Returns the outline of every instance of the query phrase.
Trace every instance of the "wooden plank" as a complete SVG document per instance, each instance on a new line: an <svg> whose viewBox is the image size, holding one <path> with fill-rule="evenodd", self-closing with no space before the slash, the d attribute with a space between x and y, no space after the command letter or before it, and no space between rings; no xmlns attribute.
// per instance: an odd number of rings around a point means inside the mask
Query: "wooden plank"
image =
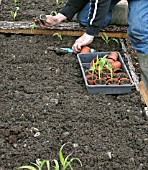
<svg viewBox="0 0 148 170"><path fill-rule="evenodd" d="M0 29L31 29L31 28L34 23L35 22L29 21L11 21L13 22L7 21L0 21ZM57 29L58 30L72 30L76 31L75 30L83 31L87 28L80 26L80 24L76 22L63 22L55 26L48 27L47 29L53 30ZM106 27L101 29L101 32L105 31L106 32L118 32L127 33L127 26L120 26L114 25L110 25Z"/></svg>
<svg viewBox="0 0 148 170"><path fill-rule="evenodd" d="M140 92L140 93L142 96L148 108L148 91L143 82L141 80L138 85Z"/></svg>
<svg viewBox="0 0 148 170"><path fill-rule="evenodd" d="M0 29L0 33L5 33L20 34L42 34L53 35L53 34L58 32L59 33L62 35L67 36L80 36L85 32L83 31L78 31L62 30L51 30L33 29L35 30L28 29L30 30L26 29L17 29L19 30L11 29ZM125 33L111 32L107 32L108 37L121 38L128 38L128 35ZM102 33L101 31L98 36L99 37L101 37Z"/></svg>
<svg viewBox="0 0 148 170"><path fill-rule="evenodd" d="M4 21L0 21L0 33L6 33L23 34L46 34L51 35L57 32L63 35L68 36L80 36L84 33L86 28L79 25L78 23L74 22L64 22L59 24L55 26L50 27L43 29L36 28L32 30L31 29L34 22L30 21L16 21L12 22ZM126 27L120 27L112 25L110 25L105 29L101 29L100 33L98 36L100 37L102 34L102 32L106 32L108 36L108 37L123 38L128 38L128 36L126 32Z"/></svg>

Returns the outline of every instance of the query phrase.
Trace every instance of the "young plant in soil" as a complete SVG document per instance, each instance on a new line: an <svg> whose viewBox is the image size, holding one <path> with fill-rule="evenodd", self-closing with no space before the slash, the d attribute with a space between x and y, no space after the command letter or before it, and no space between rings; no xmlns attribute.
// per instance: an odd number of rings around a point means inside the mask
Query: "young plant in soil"
<svg viewBox="0 0 148 170"><path fill-rule="evenodd" d="M108 55L106 55L101 58L97 58L99 57L97 55L96 66L98 70L98 75L100 80L101 76L101 74L103 70L103 68L107 68L107 70L109 70L111 74L111 78L113 73L112 68L110 64L106 58Z"/></svg>
<svg viewBox="0 0 148 170"><path fill-rule="evenodd" d="M58 5L64 1L61 0L56 0L56 5Z"/></svg>
<svg viewBox="0 0 148 170"><path fill-rule="evenodd" d="M80 165L82 168L82 163L80 159L78 158L73 158L69 159L72 154L72 153L67 156L65 157L67 158L64 158L63 153L63 149L66 144L66 143L62 145L59 152L59 161L61 162L59 162L55 159L51 161L47 160L44 160L41 162L37 160L36 163L30 163L34 165L34 166L29 165L25 166L22 166L17 169L21 169L36 170L43 170L43 168L46 162L46 164L47 170L52 170L50 169L57 170L67 170L68 168L72 170L73 170L73 168L71 164L73 161L77 161ZM51 164L54 163L54 164L51 168ZM39 169L34 168L36 167Z"/></svg>
<svg viewBox="0 0 148 170"><path fill-rule="evenodd" d="M96 64L93 60L93 64L90 68L92 76L93 79L93 77L95 72L96 66Z"/></svg>
<svg viewBox="0 0 148 170"><path fill-rule="evenodd" d="M67 144L63 144L60 149L59 154L60 163L56 160L54 158L53 162L55 163L54 169L55 167L55 170L61 170L59 169L63 170L67 170L65 169L70 168L72 170L73 170L71 163L76 160L78 163L79 161L79 163L82 168L82 163L79 158L71 158L69 161L69 157L73 154L72 153L70 154L65 158L64 159L63 152L63 147ZM61 169L60 167L61 165Z"/></svg>
<svg viewBox="0 0 148 170"><path fill-rule="evenodd" d="M33 31L37 25L36 24L35 22L31 27L31 31Z"/></svg>
<svg viewBox="0 0 148 170"><path fill-rule="evenodd" d="M19 1L20 0L13 0L13 3L16 5Z"/></svg>
<svg viewBox="0 0 148 170"><path fill-rule="evenodd" d="M86 74L86 79L89 85L94 85L94 82L96 78L95 72L96 68L96 64L93 59L92 65L91 65L89 70L87 70L85 71L89 74L87 76Z"/></svg>
<svg viewBox="0 0 148 170"><path fill-rule="evenodd" d="M57 15L57 11L52 11L51 10L50 15L55 16Z"/></svg>
<svg viewBox="0 0 148 170"><path fill-rule="evenodd" d="M36 160L36 163L30 163L35 166L28 165L19 167L18 169L24 169L33 170L37 170L35 167L39 168L37 169L39 170L43 170L43 168L46 162L46 164L47 170L50 170L50 164L49 160L44 160L42 161Z"/></svg>
<svg viewBox="0 0 148 170"><path fill-rule="evenodd" d="M16 20L17 15L19 10L19 6L18 8L17 6L15 11L11 11L11 13L10 13L12 18L14 19L12 20Z"/></svg>
<svg viewBox="0 0 148 170"><path fill-rule="evenodd" d="M53 36L53 37L57 36L58 39L57 44L60 45L62 40L63 39L61 34L57 32L58 33L54 33Z"/></svg>
<svg viewBox="0 0 148 170"><path fill-rule="evenodd" d="M117 39L115 38L111 38L109 39L108 35L104 32L103 31L101 38L102 36L103 41L104 40L106 44L109 44L110 41L114 41L118 44L119 43Z"/></svg>

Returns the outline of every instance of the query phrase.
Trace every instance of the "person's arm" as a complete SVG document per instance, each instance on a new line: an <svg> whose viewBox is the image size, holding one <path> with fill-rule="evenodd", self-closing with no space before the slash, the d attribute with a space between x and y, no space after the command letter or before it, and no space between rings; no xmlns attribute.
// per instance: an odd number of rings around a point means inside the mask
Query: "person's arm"
<svg viewBox="0 0 148 170"><path fill-rule="evenodd" d="M35 21L38 27L43 28L48 27L46 26L51 26L56 25L63 21L67 19L68 20L70 21L76 13L82 9L89 0L68 0L68 2L66 4L56 16L46 15L46 19L47 18L44 22L44 24L43 24L38 20L40 19L35 18Z"/></svg>
<svg viewBox="0 0 148 170"><path fill-rule="evenodd" d="M65 6L64 6L60 12L62 14L67 17L67 18L69 21L72 20L72 19L76 13L80 11L86 4L86 3L90 1L88 0L68 0L68 1Z"/></svg>
<svg viewBox="0 0 148 170"><path fill-rule="evenodd" d="M109 10L109 5L110 7L111 0L90 0L90 10L88 18L88 27L87 25L86 33L90 35L97 36L102 25ZM68 20L71 20L75 14L81 10L86 4L89 1L83 0L69 0L60 12L62 14L67 17Z"/></svg>
<svg viewBox="0 0 148 170"><path fill-rule="evenodd" d="M98 34L104 21L107 14L109 10L109 5L110 7L111 0L91 0L90 5L90 10L88 18L88 25L86 31L87 34L95 36L98 36Z"/></svg>
<svg viewBox="0 0 148 170"><path fill-rule="evenodd" d="M77 39L72 47L73 51L76 53L77 53L81 50L82 46L84 46L90 44L93 40L95 36L98 36L98 34L101 28L107 14L109 10L109 5L110 7L111 0L91 0L90 3L90 10L88 18L88 24L86 30L86 31L81 37Z"/></svg>

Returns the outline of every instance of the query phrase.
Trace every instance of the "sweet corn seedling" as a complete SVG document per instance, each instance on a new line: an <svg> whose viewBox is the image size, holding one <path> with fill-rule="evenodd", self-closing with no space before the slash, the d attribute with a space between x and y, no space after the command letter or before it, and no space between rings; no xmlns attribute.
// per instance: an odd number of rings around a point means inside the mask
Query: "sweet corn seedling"
<svg viewBox="0 0 148 170"><path fill-rule="evenodd" d="M56 0L56 5L58 5L64 1L61 0Z"/></svg>
<svg viewBox="0 0 148 170"><path fill-rule="evenodd" d="M103 31L101 38L102 36L102 39L106 42L104 43L109 44L110 41L116 41L114 42L119 43L117 39L115 38L111 38L109 39L108 35L104 32Z"/></svg>
<svg viewBox="0 0 148 170"><path fill-rule="evenodd" d="M61 42L62 40L62 35L59 33L54 33L53 36L57 36L58 37Z"/></svg>
<svg viewBox="0 0 148 170"><path fill-rule="evenodd" d="M35 23L31 26L31 30L34 30L36 26L36 23Z"/></svg>
<svg viewBox="0 0 148 170"><path fill-rule="evenodd" d="M20 0L13 0L13 3L16 5L19 1Z"/></svg>
<svg viewBox="0 0 148 170"><path fill-rule="evenodd" d="M70 170L74 170L71 164L74 161L80 162L79 163L82 168L82 161L81 163L80 159L76 158L73 158L69 159L72 154L73 153L69 154L65 159L63 155L63 150L64 146L68 143L64 144L63 144L60 149L59 154L59 160L60 160L59 162L55 159L51 161L47 160L43 160L43 161L36 160L36 163L31 163L33 166L30 165L22 166L16 169L19 169L17 170L21 169L36 170L43 170L43 166L45 167L46 164L47 170L67 170L67 168L70 168ZM51 163L53 163L54 164L52 168L51 167Z"/></svg>
<svg viewBox="0 0 148 170"><path fill-rule="evenodd" d="M57 15L57 11L52 11L51 10L50 15L55 16Z"/></svg>
<svg viewBox="0 0 148 170"><path fill-rule="evenodd" d="M54 170L65 170L69 167L71 170L73 170L73 168L71 164L74 160L78 161L81 167L82 167L82 161L81 163L80 159L76 158L71 158L69 161L69 159L72 154L73 153L69 154L66 158L64 158L63 153L63 149L66 144L63 144L60 149L59 153L59 157L60 163L56 160L54 159L53 161L55 165L54 168ZM61 166L61 169L60 168Z"/></svg>
<svg viewBox="0 0 148 170"><path fill-rule="evenodd" d="M14 21L16 18L19 10L19 6L18 8L17 6L15 11L11 11L11 16L13 19Z"/></svg>
<svg viewBox="0 0 148 170"><path fill-rule="evenodd" d="M107 68L110 72L111 74L111 78L113 73L112 68L110 64L106 58L108 55L103 56L102 58L98 58L98 56L97 54L96 67L98 68L98 72L99 80L101 78L101 74L103 67L107 67Z"/></svg>
<svg viewBox="0 0 148 170"><path fill-rule="evenodd" d="M43 167L46 162L47 170L50 170L50 162L48 160L43 160L41 163L40 161L36 160L36 163L30 163L33 164L34 166L29 166L28 164L27 166L21 166L21 167L19 167L18 169L28 169L28 170L42 170ZM37 167L38 169L34 168ZM36 166L34 167L34 166Z"/></svg>
<svg viewBox="0 0 148 170"><path fill-rule="evenodd" d="M93 59L92 67L91 65L90 69L92 72L92 80L94 78L94 74L96 69L96 64Z"/></svg>

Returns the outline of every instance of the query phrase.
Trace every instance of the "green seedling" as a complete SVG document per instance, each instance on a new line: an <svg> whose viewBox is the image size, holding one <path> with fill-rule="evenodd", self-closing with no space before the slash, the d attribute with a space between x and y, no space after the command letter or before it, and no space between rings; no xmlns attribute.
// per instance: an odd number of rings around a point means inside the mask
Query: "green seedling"
<svg viewBox="0 0 148 170"><path fill-rule="evenodd" d="M69 159L72 154L73 153L69 154L65 159L63 155L63 150L64 146L68 143L64 144L63 144L60 149L59 154L59 162L55 159L51 161L47 160L43 160L42 162L38 160L36 160L36 163L32 163L31 162L32 166L30 165L22 166L16 169L19 169L17 170L21 169L36 170L43 170L43 165L45 169L45 164L47 168L47 170L52 170L50 169L57 170L67 170L67 168L70 168L70 170L73 170L73 168L71 164L74 161L80 162L79 163L82 168L82 164L80 160L81 159L75 158L73 158ZM53 163L53 167L51 169L51 165L50 162Z"/></svg>
<svg viewBox="0 0 148 170"><path fill-rule="evenodd" d="M16 5L19 1L20 0L13 0L13 3Z"/></svg>
<svg viewBox="0 0 148 170"><path fill-rule="evenodd" d="M96 64L93 59L92 67L91 65L90 69L92 72L92 79L93 79L96 68Z"/></svg>
<svg viewBox="0 0 148 170"><path fill-rule="evenodd" d="M107 34L104 32L103 31L101 38L102 36L103 41L104 40L106 44L109 44L110 41L116 41L114 42L119 43L117 39L115 38L109 38Z"/></svg>
<svg viewBox="0 0 148 170"><path fill-rule="evenodd" d="M55 16L57 15L57 11L52 11L51 10L50 15Z"/></svg>
<svg viewBox="0 0 148 170"><path fill-rule="evenodd" d="M56 0L56 5L58 5L64 1L61 0Z"/></svg>
<svg viewBox="0 0 148 170"><path fill-rule="evenodd" d="M43 167L46 162L47 170L50 170L50 162L48 160L44 160L41 162L37 160L36 159L36 163L30 163L34 165L35 166L28 166L30 165L24 166L22 166L17 169L22 169L35 170L42 170ZM34 168L36 167L39 169Z"/></svg>
<svg viewBox="0 0 148 170"><path fill-rule="evenodd" d="M34 30L36 26L36 23L35 23L31 26L31 30Z"/></svg>
<svg viewBox="0 0 148 170"><path fill-rule="evenodd" d="M72 154L73 153L69 154L66 158L64 158L63 153L63 149L66 144L63 144L60 149L59 153L59 157L60 163L58 163L58 161L54 159L53 161L55 165L54 168L54 170L60 170L60 166L61 168L61 170L66 170L68 167L72 170L73 170L73 168L71 164L72 162L76 160L78 163L79 161L81 168L82 166L82 161L81 163L80 159L76 158L71 158L69 161L69 159Z"/></svg>
<svg viewBox="0 0 148 170"><path fill-rule="evenodd" d="M14 21L16 18L19 10L19 6L18 8L17 6L15 11L11 11L11 16L13 19Z"/></svg>
<svg viewBox="0 0 148 170"><path fill-rule="evenodd" d="M106 60L106 66L110 72L111 74L111 79L113 76L113 70L110 63L109 64L108 60Z"/></svg>
<svg viewBox="0 0 148 170"><path fill-rule="evenodd" d="M61 42L62 40L62 35L59 33L54 33L53 36L57 36L58 37Z"/></svg>
<svg viewBox="0 0 148 170"><path fill-rule="evenodd" d="M112 68L110 64L106 58L108 55L103 56L102 58L98 58L98 56L97 54L96 66L98 69L98 75L100 80L101 76L101 73L103 69L103 67L107 67L111 74L111 78L113 74Z"/></svg>

